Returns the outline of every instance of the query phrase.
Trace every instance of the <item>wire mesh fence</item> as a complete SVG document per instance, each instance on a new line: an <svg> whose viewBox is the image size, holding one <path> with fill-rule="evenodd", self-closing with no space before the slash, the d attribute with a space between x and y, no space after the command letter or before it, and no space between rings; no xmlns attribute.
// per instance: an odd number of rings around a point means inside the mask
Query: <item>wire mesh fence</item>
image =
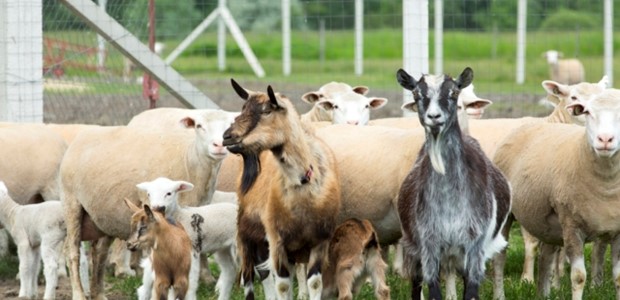
<svg viewBox="0 0 620 300"><path fill-rule="evenodd" d="M342 81L354 85L370 86L370 95L389 98L391 104L373 113L372 117L399 116L403 92L394 79L395 71L403 65L403 5L402 0L363 0L363 73L355 75L354 52L355 0L290 0L291 22L291 75L283 75L282 2L265 0L249 1L224 1L265 73L263 79L257 76L228 27L224 46L218 40L219 18L215 19L170 65L222 108L239 111L241 104L230 88L229 79L234 78L251 89L264 90L268 84L292 98L301 112L311 108L300 100L302 93L315 90L328 81ZM585 81L597 81L603 76L603 1L567 0L529 0L527 8L527 46L525 69L526 79L523 85L515 84L516 32L516 1L466 0L444 0L443 5L443 72L456 75L467 66L474 68L476 92L479 96L493 100L495 104L487 110L490 117L504 116L543 115L551 110L538 104L545 94L539 82L550 78L549 66L542 54L552 48L562 52L565 57L577 57L585 65ZM43 15L44 71L44 121L63 123L124 124L134 115L150 106L143 92L143 70L135 65L109 43L101 39L85 21L75 16L60 0L44 1ZM218 8L219 0L180 1L158 0L155 4L155 36L159 46L158 53L162 58L168 57L194 29ZM148 1L99 0L98 5L139 39L148 45L149 22ZM430 56L430 73L435 73L435 1L429 0ZM184 106L178 100L161 88L156 106ZM222 46L224 56L218 54L218 43Z"/></svg>

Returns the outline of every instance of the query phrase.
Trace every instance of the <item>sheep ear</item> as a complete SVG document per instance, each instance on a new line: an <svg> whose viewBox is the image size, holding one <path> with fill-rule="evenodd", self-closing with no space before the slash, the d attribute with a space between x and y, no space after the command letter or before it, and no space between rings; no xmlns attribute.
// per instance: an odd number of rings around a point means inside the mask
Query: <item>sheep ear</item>
<svg viewBox="0 0 620 300"><path fill-rule="evenodd" d="M246 100L249 98L249 94L247 90L240 86L235 80L231 78L231 84L233 88L239 97L245 100Z"/></svg>
<svg viewBox="0 0 620 300"><path fill-rule="evenodd" d="M308 103L313 104L318 101L323 96L321 93L317 92L309 92L302 95L302 100Z"/></svg>
<svg viewBox="0 0 620 300"><path fill-rule="evenodd" d="M125 203L132 212L134 213L140 210L141 209L130 200L128 198L124 198L124 201Z"/></svg>
<svg viewBox="0 0 620 300"><path fill-rule="evenodd" d="M368 93L369 89L367 86L356 86L354 87L353 88L353 92L354 92L361 95L366 95Z"/></svg>
<svg viewBox="0 0 620 300"><path fill-rule="evenodd" d="M492 104L493 102L489 100L485 99L478 99L474 101L466 104L465 107L468 108L483 109Z"/></svg>
<svg viewBox="0 0 620 300"><path fill-rule="evenodd" d="M383 98L370 98L370 100L369 105L371 109L377 109L382 107L387 104L388 100L389 99Z"/></svg>
<svg viewBox="0 0 620 300"><path fill-rule="evenodd" d="M547 92L548 93L557 97L564 97L568 96L569 92L569 87L560 83L554 81L548 80L546 80L542 82L543 89L544 88Z"/></svg>
<svg viewBox="0 0 620 300"><path fill-rule="evenodd" d="M397 80L400 85L405 89L410 90L414 90L417 83L415 79L405 71L403 69L399 69L397 72Z"/></svg>
<svg viewBox="0 0 620 300"><path fill-rule="evenodd" d="M333 110L335 106L335 104L330 100L322 100L318 102L315 104L327 111Z"/></svg>
<svg viewBox="0 0 620 300"><path fill-rule="evenodd" d="M582 103L578 101L578 102L573 103L568 105L565 107L568 112L574 116L577 116L588 113L586 106Z"/></svg>
<svg viewBox="0 0 620 300"><path fill-rule="evenodd" d="M182 192L191 191L194 187L194 185L188 182L182 181L180 181L176 184L178 185L176 191L178 192Z"/></svg>
<svg viewBox="0 0 620 300"><path fill-rule="evenodd" d="M407 110L412 111L417 113L418 112L418 108L417 103L416 101L411 101L413 102L409 102L402 105L401 108L403 110Z"/></svg>
<svg viewBox="0 0 620 300"><path fill-rule="evenodd" d="M196 125L197 124L194 118L188 116L184 118L179 121L181 125L187 128L194 128Z"/></svg>
<svg viewBox="0 0 620 300"><path fill-rule="evenodd" d="M137 184L136 187L142 190L147 191L148 187L148 183L147 182L144 182Z"/></svg>
<svg viewBox="0 0 620 300"><path fill-rule="evenodd" d="M601 88L605 89L610 87L610 83L607 75L604 75L601 80L597 83Z"/></svg>
<svg viewBox="0 0 620 300"><path fill-rule="evenodd" d="M470 67L466 67L456 80L456 83L460 90L461 89L465 88L468 86L472 83L474 76L473 71Z"/></svg>

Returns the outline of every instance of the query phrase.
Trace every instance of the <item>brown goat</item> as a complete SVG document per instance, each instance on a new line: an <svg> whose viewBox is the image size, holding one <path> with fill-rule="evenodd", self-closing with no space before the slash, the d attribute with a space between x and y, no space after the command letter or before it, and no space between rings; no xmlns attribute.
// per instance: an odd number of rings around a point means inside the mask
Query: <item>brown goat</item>
<svg viewBox="0 0 620 300"><path fill-rule="evenodd" d="M155 275L155 282L153 288L158 299L167 299L169 289L172 287L176 295L176 299L184 299L188 289L188 279L191 262L191 240L182 225L173 223L165 218L165 214L161 211L157 210L152 210L149 205L145 204L141 209L125 198L125 202L134 213L131 220L131 234L127 242L128 249L132 251L151 249L151 253L150 257Z"/></svg>
<svg viewBox="0 0 620 300"><path fill-rule="evenodd" d="M247 91L231 79L234 89L241 98L246 100L241 113L224 135L224 144L231 152L243 155L244 166L238 191L239 199L238 232L238 250L241 260L241 274L247 299L254 299L252 283L255 269L262 262L260 269L268 269L276 275L276 290L279 299L292 298L291 267L293 263L309 263L308 282L310 299L320 299L323 285L321 271L326 264L329 241L336 226L336 220L340 207L340 190L335 162L332 151L314 134L313 130L301 121L291 102L284 97L275 94L269 85L267 93ZM262 276L267 277L263 271Z"/></svg>
<svg viewBox="0 0 620 300"><path fill-rule="evenodd" d="M335 230L329 246L329 264L323 274L324 287L323 298L331 298L338 294L338 300L353 299L353 293L357 293L368 276L370 276L374 287L376 299L386 300L390 298L390 291L385 282L385 271L388 265L383 261L377 235L370 221L363 219L351 218L340 224Z"/></svg>

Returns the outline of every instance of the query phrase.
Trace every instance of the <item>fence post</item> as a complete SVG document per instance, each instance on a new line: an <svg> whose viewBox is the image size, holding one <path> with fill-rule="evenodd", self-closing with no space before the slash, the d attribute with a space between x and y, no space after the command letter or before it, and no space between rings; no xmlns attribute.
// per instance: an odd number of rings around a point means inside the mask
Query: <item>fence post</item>
<svg viewBox="0 0 620 300"><path fill-rule="evenodd" d="M418 79L423 73L427 74L429 70L429 11L428 0L403 0L403 69ZM409 102L413 100L411 92L405 90L403 94L403 103ZM404 116L411 116L413 113L404 112Z"/></svg>
<svg viewBox="0 0 620 300"><path fill-rule="evenodd" d="M42 20L42 0L1 0L0 5L0 120L15 122L43 122L43 43Z"/></svg>

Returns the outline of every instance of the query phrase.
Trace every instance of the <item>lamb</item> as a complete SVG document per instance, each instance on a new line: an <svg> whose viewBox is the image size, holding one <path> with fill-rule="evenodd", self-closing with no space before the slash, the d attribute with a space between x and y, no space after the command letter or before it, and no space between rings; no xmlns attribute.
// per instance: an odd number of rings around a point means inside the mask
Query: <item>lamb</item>
<svg viewBox="0 0 620 300"><path fill-rule="evenodd" d="M560 59L563 55L562 53L555 50L547 50L543 55L547 60L550 67L550 76L553 80L563 84L574 84L579 83L585 81L585 73L583 64L577 59Z"/></svg>
<svg viewBox="0 0 620 300"><path fill-rule="evenodd" d="M385 282L385 272L387 265L382 259L379 241L372 225L368 220L360 220L356 218L351 218L340 224L335 230L329 246L329 264L323 274L324 287L323 292L323 298L330 298L337 295L339 299L353 299L353 294L357 293L369 275L371 276L376 298L384 300L390 299L390 291Z"/></svg>
<svg viewBox="0 0 620 300"><path fill-rule="evenodd" d="M244 165L239 187L238 252L241 259L241 274L247 299L254 299L252 287L255 267L268 270L275 275L276 294L279 299L288 299L292 298L291 263L308 263L308 284L310 300L320 299L323 285L321 277L327 258L329 240L337 224L336 218L340 208L340 190L335 162L331 150L313 134L312 128L301 121L291 102L275 94L270 85L265 93L247 91L231 79L234 90L246 102L240 115L224 135L224 143L231 152L242 154ZM263 256L268 250L269 260Z"/></svg>
<svg viewBox="0 0 620 300"><path fill-rule="evenodd" d="M582 299L586 277L583 254L584 242L597 238L611 240L614 282L620 281L620 267L618 259L618 235L620 228L617 221L619 200L617 188L620 183L618 150L620 105L620 90L607 89L588 101L579 101L568 106L575 115L586 114L585 128L574 125L541 123L526 125L507 136L497 150L494 161L509 179L512 185L514 201L513 214L523 227L542 242L538 283L539 293L546 296L550 292L549 281L550 256L560 244L564 246L571 265L571 280L573 299ZM620 286L616 285L617 295L620 296ZM575 181L575 174L579 174L579 180Z"/></svg>
<svg viewBox="0 0 620 300"><path fill-rule="evenodd" d="M103 265L112 238L126 239L129 235L129 213L119 201L126 197L134 201L147 200L136 192L135 184L150 180L157 176L164 176L193 182L197 188L180 196L179 201L182 205L197 206L209 201L214 191L216 175L222 159L229 152L221 145L217 145L212 141L221 137L228 124L229 114L222 111L199 114L191 114L181 120L194 131L151 131L146 128L120 127L104 127L87 130L78 135L65 154L60 171L60 176L67 231L67 238L73 294L73 299L84 299L83 289L77 280L78 246L81 240L100 240L96 248L99 256L95 257L92 276L91 293L94 297L103 297ZM219 130L206 131L213 123L223 124Z"/></svg>
<svg viewBox="0 0 620 300"><path fill-rule="evenodd" d="M43 260L45 280L46 284L43 299L55 299L56 288L58 281L58 273L60 268L64 268L61 258L63 254L63 244L66 234L66 230L61 203L57 201L49 201L36 204L24 205L17 204L9 195L5 183L0 180L0 223L7 228L18 248L20 289L18 297L33 299L38 297L37 293L38 277L41 259Z"/></svg>
<svg viewBox="0 0 620 300"><path fill-rule="evenodd" d="M127 243L127 248L133 251L139 250L149 250L153 270L144 271L150 275L154 271L154 282L153 291L158 299L166 299L170 288L174 290L175 299L186 299L188 287L190 268L192 261L192 243L183 226L166 218L164 212L157 210L153 210L146 203L141 210L130 201L124 200L132 211L131 224L132 233Z"/></svg>
<svg viewBox="0 0 620 300"><path fill-rule="evenodd" d="M193 189L193 184L183 181L174 181L164 177L160 177L152 181L144 182L137 185L138 188L147 192L149 204L155 209L164 208L166 217L174 220L186 228L192 242L192 246L195 253L215 253L215 259L219 266L221 271L219 279L216 285L216 290L219 294L218 300L229 299L236 276L237 263L235 259L237 230L235 221L237 216L238 205L230 203L219 203L196 207L179 207L178 200L179 193L187 192ZM138 290L139 299L150 299L150 287L144 283L153 282L149 277L152 272L147 262L144 266L143 285ZM198 286L198 275L190 272L188 297L195 298L195 293ZM192 262L192 269L198 271L200 267L200 256L196 254L196 258Z"/></svg>

